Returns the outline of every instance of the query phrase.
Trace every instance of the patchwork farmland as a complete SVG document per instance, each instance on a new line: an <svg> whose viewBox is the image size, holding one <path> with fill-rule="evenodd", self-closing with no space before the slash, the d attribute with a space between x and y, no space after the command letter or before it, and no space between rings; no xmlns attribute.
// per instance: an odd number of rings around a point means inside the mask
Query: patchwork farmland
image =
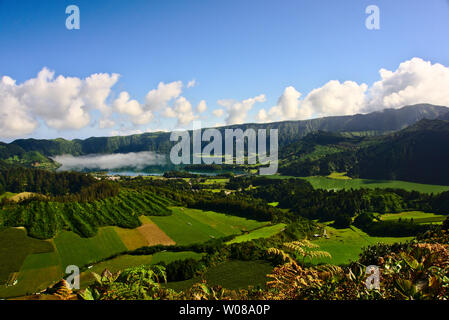
<svg viewBox="0 0 449 320"><path fill-rule="evenodd" d="M100 272L106 268L117 271L129 267L170 261L189 258L200 259L202 255L192 252L160 252L153 255L131 256L124 253L141 247L159 245L185 245L204 242L216 238L238 234L267 226L267 222L261 222L214 212L178 207L170 207L173 215L163 216L139 216L142 226L132 229L123 228L115 226L100 227L96 235L89 238L85 238L71 231L61 230L53 239L45 240L38 240L27 236L25 228L10 228L0 231L0 236L3 246L0 252L2 262L0 272L0 297L3 298L26 295L41 291L64 276L66 266L71 265L91 268L82 273L80 280L88 282L92 280L90 271Z"/></svg>

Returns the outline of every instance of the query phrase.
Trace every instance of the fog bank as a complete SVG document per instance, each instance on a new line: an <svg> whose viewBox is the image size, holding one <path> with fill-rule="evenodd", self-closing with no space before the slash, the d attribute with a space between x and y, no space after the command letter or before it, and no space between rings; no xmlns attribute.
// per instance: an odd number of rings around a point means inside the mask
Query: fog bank
<svg viewBox="0 0 449 320"><path fill-rule="evenodd" d="M82 156L64 155L55 156L52 159L63 165L58 170L64 171L69 170L98 169L99 170L109 170L123 168L133 168L139 170L151 165L163 165L166 163L164 155L160 155L154 152L146 151L145 152L108 154L94 154Z"/></svg>

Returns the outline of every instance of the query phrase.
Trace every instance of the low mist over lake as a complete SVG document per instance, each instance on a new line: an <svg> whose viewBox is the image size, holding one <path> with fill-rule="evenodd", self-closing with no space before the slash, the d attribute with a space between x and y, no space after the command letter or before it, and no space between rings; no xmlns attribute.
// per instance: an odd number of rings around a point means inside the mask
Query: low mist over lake
<svg viewBox="0 0 449 320"><path fill-rule="evenodd" d="M154 152L146 151L145 152L108 154L93 154L82 156L62 155L51 158L62 165L58 170L62 171L71 170L95 169L104 170L127 168L133 168L137 170L141 170L147 166L156 165L162 165L166 164L166 159L164 155L160 155Z"/></svg>

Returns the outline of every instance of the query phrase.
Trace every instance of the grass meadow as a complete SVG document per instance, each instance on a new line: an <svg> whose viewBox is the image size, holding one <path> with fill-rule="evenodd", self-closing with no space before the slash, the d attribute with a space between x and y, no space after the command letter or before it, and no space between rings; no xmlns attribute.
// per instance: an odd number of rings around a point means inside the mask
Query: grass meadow
<svg viewBox="0 0 449 320"><path fill-rule="evenodd" d="M227 243L227 244L238 243L249 241L260 238L268 238L275 235L283 230L286 226L286 224L281 223L275 225L263 227L242 235L236 237Z"/></svg>
<svg viewBox="0 0 449 320"><path fill-rule="evenodd" d="M440 224L448 217L445 215L441 215L432 213L428 213L420 211L410 211L406 212L385 214L380 215L379 218L384 221L397 221L400 219L403 221L413 219L414 223L427 224L433 223L436 224Z"/></svg>
<svg viewBox="0 0 449 320"><path fill-rule="evenodd" d="M242 218L209 211L204 211L195 209L176 207L171 207L173 214L170 216L159 216L150 218L155 223L172 239L178 244L183 245L207 241L211 239L236 234L241 234L242 231L254 229L260 227L265 226L267 222L259 222Z"/></svg>
<svg viewBox="0 0 449 320"><path fill-rule="evenodd" d="M329 239L322 238L312 241L320 246L319 250L323 250L329 252L333 259L325 258L316 259L312 262L317 263L329 263L339 265L347 264L351 261L356 261L363 248L367 246L382 242L388 244L399 242L405 242L412 239L412 237L404 237L400 238L396 237L372 237L357 228L352 226L349 228L341 229L337 229L327 226L326 231L329 236Z"/></svg>
<svg viewBox="0 0 449 320"><path fill-rule="evenodd" d="M449 186L424 184L404 181L392 180L357 179L352 179L346 176L342 173L333 173L328 176L322 176L300 177L304 179L310 182L315 189L335 190L346 189L355 189L368 188L372 189L381 188L394 188L403 189L409 191L416 191L424 193L439 193L449 191ZM268 176L266 177L273 179L281 179L300 178L298 177L277 175Z"/></svg>

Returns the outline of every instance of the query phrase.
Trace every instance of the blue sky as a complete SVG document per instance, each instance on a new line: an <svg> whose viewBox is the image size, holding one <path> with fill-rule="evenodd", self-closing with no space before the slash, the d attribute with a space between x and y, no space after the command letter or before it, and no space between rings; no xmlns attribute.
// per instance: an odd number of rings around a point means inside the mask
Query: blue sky
<svg viewBox="0 0 449 320"><path fill-rule="evenodd" d="M57 1L49 0L31 1L0 0L0 76L8 76L16 81L16 86L35 77L45 67L59 75L83 79L95 73L120 74L105 102L111 109L120 92L125 91L146 110L145 97L149 91L157 88L160 82L166 84L178 81L183 83L182 93L172 99L160 110L152 112L152 120L144 124L134 124L127 114L113 111L106 116L94 108L89 109L89 123L75 129L50 123L42 111L35 113L30 102L22 108L37 124L33 130L18 130L16 135L8 134L6 126L13 119L4 114L0 135L6 140L21 137L53 138L61 136L67 138L110 135L161 129L170 130L178 126L177 116L167 117L163 116L163 108L168 107L177 112L173 104L181 96L190 103L195 115L206 127L241 120L229 113L246 113L245 122L257 121L258 111L265 109L267 115L273 106L278 106L265 121L288 119L278 101L289 86L301 93L301 102L314 89L324 87L330 80L352 81L359 85L367 84L366 94L376 81L380 80L379 70L383 68L395 72L401 63L417 57L428 63L449 66L449 0L370 1L350 0L341 1L283 0L278 1L248 0L207 1L193 0L173 1ZM67 30L65 7L75 3L80 9L80 30ZM380 10L380 30L368 30L365 26L367 5L377 5ZM312 101L329 101L321 97L306 102L312 116L343 114L349 111L337 108L317 109ZM108 128L98 128L98 120L107 117L116 123ZM195 113L196 106L203 99L207 105L207 111ZM243 100L265 95L246 108ZM223 109L222 117L213 116L213 110ZM350 110L368 110L364 101L364 109L359 104ZM7 110L6 100L0 100L0 109ZM445 103L445 97L428 101ZM426 72L422 81L427 81L432 74ZM196 84L188 89L187 83L194 79ZM287 102L295 97L295 90L292 95L285 98ZM224 99L229 102L221 104L216 102ZM412 101L407 96L402 101ZM421 67L411 68L417 72Z"/></svg>

